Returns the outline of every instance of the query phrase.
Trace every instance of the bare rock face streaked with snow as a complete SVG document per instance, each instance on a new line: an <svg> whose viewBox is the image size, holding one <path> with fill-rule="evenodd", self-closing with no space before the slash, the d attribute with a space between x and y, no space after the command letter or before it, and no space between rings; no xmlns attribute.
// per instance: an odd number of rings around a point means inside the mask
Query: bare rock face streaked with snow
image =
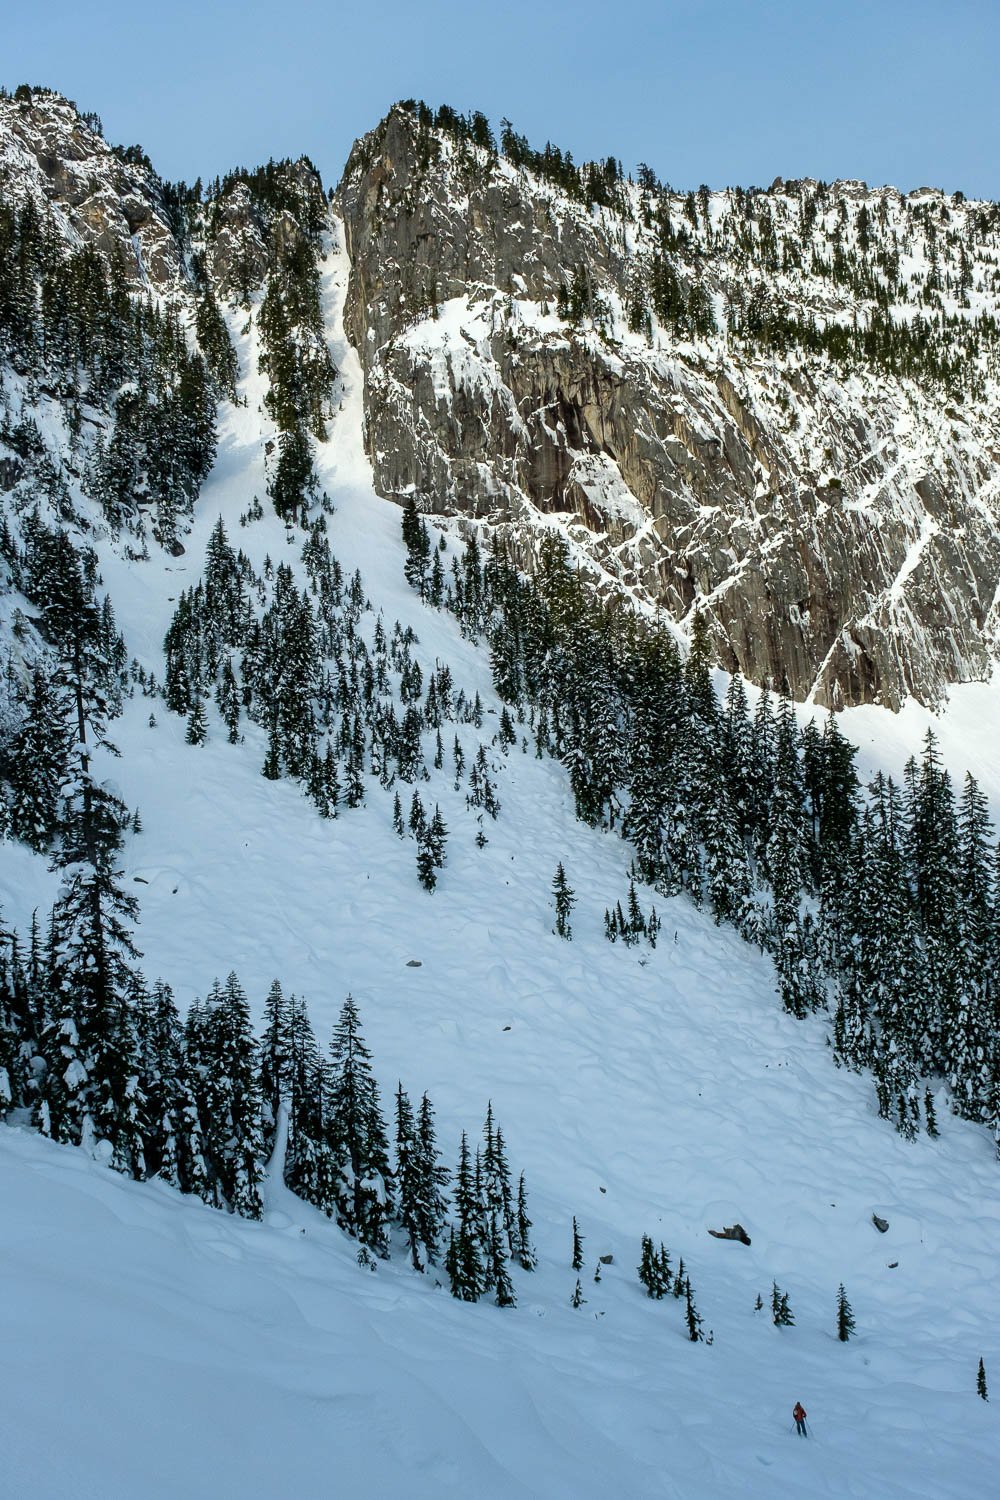
<svg viewBox="0 0 1000 1500"><path fill-rule="evenodd" d="M26 98L0 98L0 174L14 198L32 197L51 221L55 229L73 244L88 245L120 262L128 281L164 291L174 285L182 274L182 256L165 207L159 179L137 152L117 152L101 138L95 117L82 117L71 102L53 92L35 90Z"/></svg>
<svg viewBox="0 0 1000 1500"><path fill-rule="evenodd" d="M716 331L694 338L656 324L632 333L625 311L658 250L647 190L620 183L624 214L569 199L559 188L504 158L421 127L413 113L398 107L354 148L339 190L352 264L346 323L366 369L366 439L380 492L400 500L415 494L422 509L482 517L505 531L517 557L530 562L541 532L557 519L610 586L623 586L683 623L696 605L709 615L720 663L759 682L788 680L793 695L836 706L878 701L896 708L908 693L935 704L953 682L988 677L994 661L1000 567L1000 432L995 331L986 339L970 385L905 377L862 361L849 368L800 349L755 348L726 329L735 308L744 312L754 297L785 314L851 326L880 304L896 319L995 316L1000 302L998 211L928 190L909 198L857 184L776 183L769 192L667 195L668 211L685 236L676 264L682 292L698 282L714 308ZM582 273L590 314L570 321L555 315L559 291Z"/></svg>

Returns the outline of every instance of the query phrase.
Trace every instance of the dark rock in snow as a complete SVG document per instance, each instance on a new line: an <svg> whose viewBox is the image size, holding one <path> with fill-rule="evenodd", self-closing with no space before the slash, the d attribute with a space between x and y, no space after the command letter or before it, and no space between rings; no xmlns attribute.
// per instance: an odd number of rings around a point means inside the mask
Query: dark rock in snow
<svg viewBox="0 0 1000 1500"><path fill-rule="evenodd" d="M747 1246L751 1245L751 1239L741 1224L737 1223L720 1231L709 1229L707 1233L716 1238L737 1241Z"/></svg>

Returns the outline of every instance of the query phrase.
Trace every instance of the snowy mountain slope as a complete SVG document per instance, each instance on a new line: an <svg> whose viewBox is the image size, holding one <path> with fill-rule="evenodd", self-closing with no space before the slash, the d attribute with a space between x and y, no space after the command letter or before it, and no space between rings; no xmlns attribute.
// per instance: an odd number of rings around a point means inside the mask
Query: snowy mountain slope
<svg viewBox="0 0 1000 1500"><path fill-rule="evenodd" d="M656 950L606 944L601 912L628 889L628 846L575 822L564 771L519 750L493 753L502 812L478 850L475 820L443 774L429 786L451 829L447 863L433 896L418 887L411 849L391 829L391 797L370 780L365 807L324 823L292 782L262 779L265 735L248 725L245 745L229 746L214 708L205 746L185 746L183 721L137 695L112 727L123 756L102 766L144 821L127 848L127 869L142 900L143 970L169 978L184 1003L234 967L259 1006L272 976L305 997L322 1038L348 989L357 997L385 1096L397 1082L431 1092L449 1161L462 1128L476 1133L489 1098L528 1177L540 1269L517 1277L518 1309L461 1306L395 1258L372 1276L355 1265L355 1245L322 1216L271 1184L265 1225L244 1224L152 1184L126 1184L79 1152L57 1148L20 1129L0 1130L5 1343L24 1350L23 1371L0 1418L13 1495L314 1493L594 1495L961 1496L987 1488L995 1450L992 1409L975 1399L975 1361L1000 1359L991 1294L996 1166L983 1131L946 1118L940 1142L905 1142L874 1116L868 1081L832 1068L822 1020L795 1021L779 1009L771 963L682 899L658 902L664 926ZM340 380L328 440L316 450L320 481L334 503L330 541L346 572L359 565L374 607L415 627L421 664L447 659L458 684L497 710L486 656L404 584L397 508L377 498L362 446L362 371L341 322L349 268L338 224L324 269L324 315ZM101 569L132 655L160 672L163 635L181 587L195 579L217 516L252 557L297 560L301 540L272 516L241 529L238 518L264 489L266 420L253 338L237 317L246 407L224 406L217 466L199 501L184 555L128 564L108 538L98 539ZM646 1231L686 1259L712 1345L686 1342L679 1302L649 1303L633 1272ZM55 892L44 860L8 843L0 863L0 900L20 928ZM571 945L553 936L549 886L558 859L578 891ZM778 1330L753 1304L775 1281L789 1292L798 1325ZM843 1280L856 1310L860 1337L843 1347L834 1340L835 1292ZM572 1309L571 1216L585 1235L584 1307ZM815 1442L790 1448L790 1406L800 1397L811 1413ZM708 1238L707 1231L739 1219L752 1236L749 1248ZM615 1255L598 1285L591 1280L600 1253ZM870 1223L873 1211L891 1222L884 1237Z"/></svg>

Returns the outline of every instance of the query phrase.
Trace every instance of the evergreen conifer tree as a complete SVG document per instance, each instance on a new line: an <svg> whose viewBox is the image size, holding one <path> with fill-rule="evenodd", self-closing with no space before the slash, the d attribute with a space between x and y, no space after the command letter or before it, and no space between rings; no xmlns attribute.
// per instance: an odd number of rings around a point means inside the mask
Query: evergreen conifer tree
<svg viewBox="0 0 1000 1500"><path fill-rule="evenodd" d="M198 1110L205 1127L207 1153L221 1193L232 1212L258 1220L264 1212L259 1189L264 1174L258 1049L252 1030L248 1000L234 972L229 974L224 988L216 981L204 1007L200 1029L201 1097Z"/></svg>
<svg viewBox="0 0 1000 1500"><path fill-rule="evenodd" d="M771 1301L772 1321L775 1326L781 1327L794 1325L794 1317L790 1308L788 1294L780 1290L775 1282L772 1286L772 1297Z"/></svg>
<svg viewBox="0 0 1000 1500"><path fill-rule="evenodd" d="M675 1299L679 1299L683 1296L686 1279L686 1272L683 1257L679 1259L678 1267L673 1279L672 1292Z"/></svg>
<svg viewBox="0 0 1000 1500"><path fill-rule="evenodd" d="M283 1048L287 1081L288 1109L288 1140L285 1161L285 1180L290 1189L332 1217L337 1207L337 1163L328 1135L328 1070L321 1057L304 1001L293 995L287 998L286 1042Z"/></svg>
<svg viewBox="0 0 1000 1500"><path fill-rule="evenodd" d="M223 667L222 676L216 694L216 702L227 729L228 742L233 744L238 743L240 736L239 726L240 720L240 698L238 686L231 662L227 657Z"/></svg>
<svg viewBox="0 0 1000 1500"><path fill-rule="evenodd" d="M409 827L411 832L418 841L427 828L426 814L421 800L416 789L412 795L409 816Z"/></svg>
<svg viewBox="0 0 1000 1500"><path fill-rule="evenodd" d="M960 965L962 949L961 884L962 877L959 835L951 779L941 767L936 737L928 730L920 767L911 764L907 771L906 848L909 878L922 931L923 969L921 989L913 996L913 1014L910 1024L913 1056L921 1071L948 1071L947 1043L956 1025L961 993Z"/></svg>
<svg viewBox="0 0 1000 1500"><path fill-rule="evenodd" d="M413 1109L408 1097L399 1082L396 1097L395 1129L396 1182L398 1187L398 1203L399 1221L406 1235L413 1269L423 1271L424 1265L420 1255L420 1198L422 1185L418 1144Z"/></svg>
<svg viewBox="0 0 1000 1500"><path fill-rule="evenodd" d="M423 596L425 589L425 579L430 553L430 537L426 524L418 512L412 495L404 505L402 519L402 531L404 544L407 554L404 570L407 582Z"/></svg>
<svg viewBox="0 0 1000 1500"><path fill-rule="evenodd" d="M67 1075L73 1077L73 1107L67 1097L49 1101L63 1121L59 1138L79 1143L85 1117L99 1137L114 1139L118 1114L131 1108L125 1101L134 1091L136 1038L130 1000L135 978L133 963L139 956L129 931L138 914L138 902L124 891L116 864L126 815L124 806L91 779L87 749L80 757L80 776L70 804L55 865L62 870L62 885L52 913L49 983L58 1000L53 1009L55 1031L50 1028L41 1048L50 1066L44 1083L62 1096ZM63 1066L67 1047L73 1058ZM63 1073L63 1083L56 1083L57 1073Z"/></svg>
<svg viewBox="0 0 1000 1500"><path fill-rule="evenodd" d="M276 1125L283 1096L287 1098L290 1088L292 1063L290 1013L279 980L274 979L264 1004L264 1030L260 1048L261 1064L261 1087L264 1115L271 1135Z"/></svg>
<svg viewBox="0 0 1000 1500"><path fill-rule="evenodd" d="M380 1109L378 1089L371 1068L371 1054L364 1041L356 1004L350 994L343 1004L330 1046L330 1068L329 1137L338 1169L337 1204L338 1222L383 1259L388 1253L388 1219L392 1209L392 1181L386 1132Z"/></svg>
<svg viewBox="0 0 1000 1500"><path fill-rule="evenodd" d="M437 881L437 868L429 831L425 829L418 837L416 859L418 879L425 890L432 893L435 888Z"/></svg>
<svg viewBox="0 0 1000 1500"><path fill-rule="evenodd" d="M685 1316L689 1340L693 1342L701 1341L703 1337L702 1328L702 1320L695 1307L691 1285L689 1277L685 1279L685 1297L686 1303Z"/></svg>
<svg viewBox="0 0 1000 1500"><path fill-rule="evenodd" d="M204 701L200 693L195 693L192 698L187 724L185 739L187 744L198 746L203 744L207 737L207 720Z"/></svg>
<svg viewBox="0 0 1000 1500"><path fill-rule="evenodd" d="M502 1130L495 1125L491 1101L490 1100L483 1131L482 1166L482 1191L484 1210L488 1216L496 1217L502 1228L509 1250L513 1255L516 1236L516 1218L512 1195L510 1172Z"/></svg>
<svg viewBox="0 0 1000 1500"><path fill-rule="evenodd" d="M628 918L628 931L634 941L646 934L646 925L638 899L634 880L630 880L629 886L627 914Z"/></svg>
<svg viewBox="0 0 1000 1500"><path fill-rule="evenodd" d="M458 1219L457 1229L453 1229L446 1264L453 1296L460 1300L477 1301L485 1288L486 1276L480 1252L481 1226L481 1209L476 1189L467 1137L463 1131L459 1162L454 1181L454 1201Z"/></svg>
<svg viewBox="0 0 1000 1500"><path fill-rule="evenodd" d="M7 775L12 787L11 828L15 836L40 853L47 848L58 830L60 814L60 800L68 775L71 732L69 722L70 704L41 666L36 665L32 673L30 689L21 696L24 718L9 747L7 758Z"/></svg>
<svg viewBox="0 0 1000 1500"><path fill-rule="evenodd" d="M571 940L570 912L575 904L575 894L568 883L561 861L557 867L552 886L556 915L555 934Z"/></svg>
<svg viewBox="0 0 1000 1500"><path fill-rule="evenodd" d="M183 1030L170 987L158 980L150 996L149 1019L144 1038L146 1059L142 1083L150 1127L145 1147L148 1170L183 1192L191 1193L210 1203L215 1200L204 1155L203 1135L185 1047Z"/></svg>
<svg viewBox="0 0 1000 1500"><path fill-rule="evenodd" d="M496 1305L500 1307L516 1307L516 1299L508 1268L507 1247L506 1238L501 1218L495 1211L488 1215L486 1239L484 1278L486 1285L493 1288Z"/></svg>
<svg viewBox="0 0 1000 1500"><path fill-rule="evenodd" d="M937 1122L933 1091L929 1087L925 1092L924 1100L926 1133L933 1139L937 1138L940 1134Z"/></svg>
<svg viewBox="0 0 1000 1500"><path fill-rule="evenodd" d="M581 1270L583 1265L583 1238L579 1230L575 1215L572 1221L572 1253L571 1266L576 1271Z"/></svg>
<svg viewBox="0 0 1000 1500"><path fill-rule="evenodd" d="M537 1257L530 1238L532 1224L527 1212L527 1203L524 1173L519 1178L516 1211L514 1243L511 1248L512 1254L522 1268L527 1271L535 1270L537 1264Z"/></svg>
<svg viewBox="0 0 1000 1500"><path fill-rule="evenodd" d="M441 1162L436 1143L432 1105L425 1092L417 1116L416 1136L418 1163L418 1179L415 1212L419 1241L423 1246L430 1264L436 1264L439 1253L439 1247L446 1223L447 1203L445 1190L451 1175Z"/></svg>
<svg viewBox="0 0 1000 1500"><path fill-rule="evenodd" d="M266 779L273 780L279 779L281 775L281 763L280 748L277 727L276 725L271 728L269 735L267 751L262 769L262 774Z"/></svg>
<svg viewBox="0 0 1000 1500"><path fill-rule="evenodd" d="M776 729L774 790L771 811L772 826L765 848L765 857L774 897L774 917L776 933L781 937L794 919L808 871L804 815L805 789L798 751L798 735L790 697L785 692L780 700Z"/></svg>
<svg viewBox="0 0 1000 1500"><path fill-rule="evenodd" d="M671 1289L672 1280L669 1253L662 1243L657 1252L649 1235L643 1235L641 1246L641 1257L638 1276L649 1297L658 1300L663 1298Z"/></svg>

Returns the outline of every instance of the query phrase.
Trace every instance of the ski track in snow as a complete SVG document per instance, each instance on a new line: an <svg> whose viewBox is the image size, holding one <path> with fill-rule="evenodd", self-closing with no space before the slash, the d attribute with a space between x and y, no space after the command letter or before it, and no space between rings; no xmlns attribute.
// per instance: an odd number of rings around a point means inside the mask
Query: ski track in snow
<svg viewBox="0 0 1000 1500"><path fill-rule="evenodd" d="M945 1117L940 1142L906 1142L876 1118L870 1081L833 1068L821 1019L798 1022L781 1013L769 962L684 900L656 901L663 925L656 951L606 943L602 910L628 893L628 846L576 823L564 771L519 750L492 753L502 813L478 851L475 821L444 771L419 791L441 804L450 833L440 887L429 897L416 882L413 842L400 843L391 827L392 795L370 782L366 807L323 823L294 783L263 780L264 738L252 725L241 748L228 745L213 707L209 743L193 750L161 702L137 696L111 728L123 756L104 767L145 825L126 852L143 915L137 935L146 975L170 980L182 1006L234 968L259 1012L271 978L305 998L322 1044L348 990L357 999L387 1106L396 1082L433 1097L445 1160L456 1157L460 1129L478 1132L489 1099L528 1184L540 1270L516 1275L517 1311L461 1305L398 1255L372 1275L355 1265L356 1246L320 1214L270 1182L263 1227L225 1216L156 1184L128 1184L81 1152L56 1147L21 1128L0 1129L0 1334L10 1373L0 1414L0 1494L15 1500L260 1496L613 1497L936 1500L991 1493L998 1449L994 1409L975 1398L976 1361L1000 1371L994 1287L1000 1177L985 1133ZM485 652L460 638L454 620L424 608L403 581L398 509L376 498L361 441L361 368L341 329L347 255L334 246L324 267L324 295L343 404L319 456L320 479L336 505L329 540L347 575L358 565L375 608L416 628L421 666L448 660L458 686L496 708ZM243 530L237 518L265 488L256 346L236 329L250 408L224 408L218 459L183 557L127 566L106 546L101 566L131 653L162 675L162 639L179 591L197 581L216 516L255 562L299 559L274 515ZM978 772L996 807L999 788L989 737L995 693L956 689L942 738L948 762ZM712 1346L687 1343L680 1302L646 1300L634 1274L644 1231L684 1258ZM877 709L855 710L841 721L871 764L901 765L932 718L910 706L897 720ZM22 930L55 891L44 861L7 844L0 871L4 916ZM578 893L571 944L553 937L549 885L558 859ZM776 1279L789 1293L798 1326L780 1331L752 1307ZM572 1310L571 1215L585 1236L584 1307ZM860 1336L844 1347L834 1337L836 1288L845 1282ZM792 1445L791 1406L802 1398L815 1440ZM712 1240L705 1230L739 1219L752 1247ZM886 1236L872 1228L873 1210L891 1221ZM596 1257L615 1255L595 1285ZM467 755L480 736L461 727Z"/></svg>

